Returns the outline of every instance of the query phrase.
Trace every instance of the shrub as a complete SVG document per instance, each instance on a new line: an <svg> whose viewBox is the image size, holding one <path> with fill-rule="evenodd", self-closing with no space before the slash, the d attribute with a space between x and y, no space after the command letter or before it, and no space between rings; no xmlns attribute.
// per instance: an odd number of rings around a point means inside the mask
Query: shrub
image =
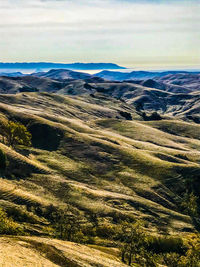
<svg viewBox="0 0 200 267"><path fill-rule="evenodd" d="M23 232L19 225L15 222L14 222L12 218L8 218L6 213L1 207L0 210L0 234L6 234L11 235L22 234Z"/></svg>
<svg viewBox="0 0 200 267"><path fill-rule="evenodd" d="M200 266L200 234L197 234L193 235L185 241L187 249L186 256L184 257L183 255L181 258L180 264L177 266L192 267L196 267Z"/></svg>
<svg viewBox="0 0 200 267"><path fill-rule="evenodd" d="M169 267L175 267L179 266L180 260L180 256L181 258L180 254L174 253L165 253L167 254L163 254L163 264L164 264Z"/></svg>
<svg viewBox="0 0 200 267"><path fill-rule="evenodd" d="M113 226L113 225L106 223L102 224L100 224L100 225L96 227L96 232L98 237L99 236L104 238L108 238L108 239L115 235L116 233L116 227Z"/></svg>
<svg viewBox="0 0 200 267"><path fill-rule="evenodd" d="M162 120L162 118L159 113L155 112L154 112L148 116L144 111L142 114L141 114L144 120L147 121L153 121Z"/></svg>
<svg viewBox="0 0 200 267"><path fill-rule="evenodd" d="M197 202L198 198L199 197L195 196L193 192L189 193L190 192L186 192L184 195L182 203L182 206L185 211L189 216L193 217L197 217L198 215L198 206Z"/></svg>
<svg viewBox="0 0 200 267"><path fill-rule="evenodd" d="M184 253L184 246L183 241L182 239L178 237L163 236L160 236L156 237L149 237L148 240L148 249L155 253L172 253L170 252L179 253Z"/></svg>
<svg viewBox="0 0 200 267"><path fill-rule="evenodd" d="M123 111L119 111L119 114L127 120L132 120L132 116L131 113Z"/></svg>

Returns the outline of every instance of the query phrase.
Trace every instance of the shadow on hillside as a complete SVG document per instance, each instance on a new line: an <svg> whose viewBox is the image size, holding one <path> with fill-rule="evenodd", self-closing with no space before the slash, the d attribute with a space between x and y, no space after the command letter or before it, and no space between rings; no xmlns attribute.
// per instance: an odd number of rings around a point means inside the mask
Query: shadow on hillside
<svg viewBox="0 0 200 267"><path fill-rule="evenodd" d="M60 142L63 137L63 132L59 129L46 124L36 123L34 123L30 125L29 124L28 129L32 135L32 143L33 147L45 150L52 151L56 151L58 148L60 144Z"/></svg>

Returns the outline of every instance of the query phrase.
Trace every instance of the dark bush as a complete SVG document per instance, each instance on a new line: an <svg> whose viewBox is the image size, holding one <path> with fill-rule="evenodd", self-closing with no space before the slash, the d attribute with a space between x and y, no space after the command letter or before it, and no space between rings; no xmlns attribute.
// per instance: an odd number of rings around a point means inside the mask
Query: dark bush
<svg viewBox="0 0 200 267"><path fill-rule="evenodd" d="M171 252L183 254L185 252L184 248L183 241L181 238L175 237L171 237L167 236L165 237L162 236L158 237L150 237L149 240L148 249L155 253L171 253Z"/></svg>
<svg viewBox="0 0 200 267"><path fill-rule="evenodd" d="M127 120L132 120L132 116L131 113L123 111L119 111L119 114Z"/></svg>
<svg viewBox="0 0 200 267"><path fill-rule="evenodd" d="M0 170L5 170L7 165L7 158L4 152L0 149Z"/></svg>
<svg viewBox="0 0 200 267"><path fill-rule="evenodd" d="M28 87L29 86L26 86L19 88L19 92L37 92L40 91L36 88Z"/></svg>
<svg viewBox="0 0 200 267"><path fill-rule="evenodd" d="M156 112L154 112L148 116L144 111L142 114L141 114L144 120L147 121L153 121L162 120L162 117Z"/></svg>

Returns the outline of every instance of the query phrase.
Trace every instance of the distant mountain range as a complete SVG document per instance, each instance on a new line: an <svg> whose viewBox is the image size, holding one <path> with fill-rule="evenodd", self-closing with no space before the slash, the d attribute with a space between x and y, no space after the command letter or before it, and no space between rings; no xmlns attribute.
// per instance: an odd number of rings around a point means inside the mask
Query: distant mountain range
<svg viewBox="0 0 200 267"><path fill-rule="evenodd" d="M161 114L177 116L187 119L189 118L198 122L200 122L200 118L199 114L200 110L200 105L199 101L200 97L200 74L198 73L180 72L164 72L160 73L152 72L134 72L127 74L129 79L122 81L118 81L115 75L112 80L114 81L106 80L106 76L102 75L103 71L99 74L92 75L85 73L63 69L53 69L47 72L40 72L29 75L15 74L17 73L9 74L6 78L6 75L0 77L0 94L15 94L21 92L42 92L55 93L61 95L91 95L95 96L98 93L119 99L134 106L139 111L151 112L156 111ZM116 72L105 72L114 75ZM150 79L151 75L155 75L156 76ZM115 74L118 75L119 71Z"/></svg>
<svg viewBox="0 0 200 267"><path fill-rule="evenodd" d="M74 63L70 64L60 63L38 62L33 62L27 63L29 62L19 63L4 63L0 62L0 72L6 72L10 70L19 71L26 70L30 70L43 71L53 69L62 69L81 70L103 70L108 69L112 70L119 69L126 69L126 68L113 63Z"/></svg>
<svg viewBox="0 0 200 267"><path fill-rule="evenodd" d="M132 80L138 80L151 79L157 77L163 77L168 75L183 74L187 74L189 73L196 74L200 73L200 72L196 72L180 71L171 71L157 72L141 71L123 72L114 71L104 70L94 75L103 78L107 80L113 81L113 80L117 81Z"/></svg>
<svg viewBox="0 0 200 267"><path fill-rule="evenodd" d="M32 76L48 78L55 79L86 79L91 77L91 75L86 73L79 72L65 69L51 69L50 71L46 72L40 72L31 74Z"/></svg>
<svg viewBox="0 0 200 267"><path fill-rule="evenodd" d="M4 72L0 72L0 76L13 77L19 77L25 75L21 72L10 72L12 73Z"/></svg>

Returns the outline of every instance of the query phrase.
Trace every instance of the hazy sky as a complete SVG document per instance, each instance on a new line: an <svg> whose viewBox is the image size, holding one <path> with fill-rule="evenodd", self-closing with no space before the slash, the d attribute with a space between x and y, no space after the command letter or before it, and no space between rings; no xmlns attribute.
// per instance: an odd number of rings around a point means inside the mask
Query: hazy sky
<svg viewBox="0 0 200 267"><path fill-rule="evenodd" d="M148 0L144 1L130 0L0 0L0 62L44 61L63 62L69 63L72 62L112 62L131 67L144 67L148 66L152 67L173 66L200 66L200 0L173 0L169 1L161 0Z"/></svg>

